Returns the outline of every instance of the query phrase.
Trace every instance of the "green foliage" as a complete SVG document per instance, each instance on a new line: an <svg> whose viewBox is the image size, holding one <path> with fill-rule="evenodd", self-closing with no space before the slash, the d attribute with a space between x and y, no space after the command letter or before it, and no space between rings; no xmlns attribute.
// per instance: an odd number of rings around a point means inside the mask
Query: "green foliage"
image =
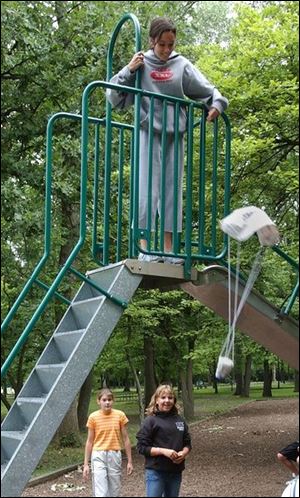
<svg viewBox="0 0 300 498"><path fill-rule="evenodd" d="M107 46L112 30L123 14L131 11L139 18L142 28L142 47L147 49L149 21L154 17L164 15L173 18L178 28L178 50L195 63L230 101L228 112L233 128L232 159L232 209L250 204L263 207L279 226L282 236L281 248L297 259L298 249L297 217L298 202L298 3L290 1L278 2L247 2L56 2L5 2L1 4L2 37L1 42L2 87L2 183L1 210L2 240L1 310L4 317L17 297L43 252L44 207L45 133L48 116L59 111L80 113L82 91L91 80L105 80ZM208 375L227 333L227 325L206 308L179 292L165 293L140 291L128 308L95 368L97 383L104 376L112 375L119 384L129 375L126 354L130 354L135 368L142 376L144 365L143 337L145 333L152 338L155 346L155 360L158 379L168 378L177 380L179 366L193 359L194 374ZM61 252L78 234L79 179L80 169L80 126L72 123L58 125L55 131L52 203L52 253L41 279L49 284L57 273ZM271 302L280 307L289 294L295 282L295 275L275 253L268 251L257 287ZM54 303L43 316L25 347L24 357L12 366L10 384L20 385L29 372L53 330L59 313ZM13 325L3 339L2 356L6 356L35 309L44 292L36 288L28 296ZM78 268L84 271L95 267L90 255L93 172L89 166L87 243L77 259ZM133 28L131 24L122 29L122 35L118 41L114 64L116 69L123 66L134 49ZM259 365L266 353L246 337L241 336L242 354L252 353L254 365ZM242 270L248 272L258 243L252 240L243 245ZM101 118L104 114L104 92L98 91L91 98L91 114ZM116 207L118 174L114 171L112 177L111 208L111 223L116 225ZM64 295L72 295L79 284L70 277L61 286ZM218 213L222 212L223 190L220 186L218 193ZM125 165L125 192L129 191L129 165ZM128 204L124 201L124 223L128 225ZM99 205L99 219L103 219L103 206ZM128 246L124 228L124 247ZM115 225L110 237L116 237ZM297 317L298 309L294 306L293 312Z"/></svg>
<svg viewBox="0 0 300 498"><path fill-rule="evenodd" d="M79 438L77 433L72 432L62 436L59 440L59 447L62 448L78 448L82 446L80 438Z"/></svg>

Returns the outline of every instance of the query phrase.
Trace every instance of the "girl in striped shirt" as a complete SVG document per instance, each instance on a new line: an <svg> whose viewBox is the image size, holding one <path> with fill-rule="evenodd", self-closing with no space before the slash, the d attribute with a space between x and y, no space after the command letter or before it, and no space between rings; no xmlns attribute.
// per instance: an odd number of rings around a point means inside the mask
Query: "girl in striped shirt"
<svg viewBox="0 0 300 498"><path fill-rule="evenodd" d="M121 474L122 462L121 449L123 445L127 456L127 475L131 474L133 470L130 439L128 435L127 428L128 419L124 412L112 408L114 399L113 394L109 389L102 389L97 396L97 403L100 409L90 414L86 425L88 428L88 434L85 449L85 453L83 473L83 478L87 479L90 473L89 466L89 461L91 458L91 464L93 488L93 495L96 497L118 497L120 493L121 483Z"/></svg>

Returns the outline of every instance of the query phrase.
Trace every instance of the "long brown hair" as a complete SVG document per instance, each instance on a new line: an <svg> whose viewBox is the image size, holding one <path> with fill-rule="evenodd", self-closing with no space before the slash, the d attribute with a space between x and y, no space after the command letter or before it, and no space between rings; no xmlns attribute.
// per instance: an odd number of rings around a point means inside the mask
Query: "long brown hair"
<svg viewBox="0 0 300 498"><path fill-rule="evenodd" d="M158 412L157 403L157 398L161 396L161 395L164 391L171 394L174 398L174 406L172 409L173 412L178 413L180 412L180 407L177 402L177 398L174 390L171 385L167 384L162 384L158 386L156 390L152 396L149 404L146 410L146 414L149 415L154 415Z"/></svg>
<svg viewBox="0 0 300 498"><path fill-rule="evenodd" d="M167 31L171 31L176 37L176 27L173 22L169 19L163 17L159 17L152 20L149 31L150 44L151 48L155 39L159 40L163 33Z"/></svg>

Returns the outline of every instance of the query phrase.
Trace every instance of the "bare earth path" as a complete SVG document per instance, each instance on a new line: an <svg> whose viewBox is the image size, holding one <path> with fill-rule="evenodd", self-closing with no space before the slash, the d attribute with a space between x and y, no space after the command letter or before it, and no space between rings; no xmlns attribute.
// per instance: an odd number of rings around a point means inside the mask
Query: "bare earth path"
<svg viewBox="0 0 300 498"><path fill-rule="evenodd" d="M183 474L183 479L180 496L187 497L206 497L210 496L227 497L280 497L285 486L285 481L290 479L290 473L276 461L276 452L289 443L298 439L298 399L275 400L270 399L250 402L232 411L228 415L216 417L190 426L192 438L193 449L186 462L186 469ZM33 497L55 496L60 497L92 497L91 483L83 482L81 472L75 471L66 475L36 486L26 488L22 496ZM123 479L121 496L145 497L143 458L133 450L134 472L132 476L128 477L123 472ZM63 489L63 485L68 486L69 490ZM50 489L56 485L55 491Z"/></svg>

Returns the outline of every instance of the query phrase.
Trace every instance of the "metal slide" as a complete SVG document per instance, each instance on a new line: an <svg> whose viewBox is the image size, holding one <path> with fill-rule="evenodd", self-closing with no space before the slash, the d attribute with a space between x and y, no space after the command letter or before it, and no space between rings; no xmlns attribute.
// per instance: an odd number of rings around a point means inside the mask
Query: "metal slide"
<svg viewBox="0 0 300 498"><path fill-rule="evenodd" d="M141 285L145 288L157 287L163 290L169 290L173 288L180 288L201 302L227 321L228 317L228 274L226 268L218 265L209 266L200 272L192 268L191 281L184 281L184 268L166 264L141 263L135 260L126 260L125 264L131 272L145 276ZM237 322L237 328L244 333L286 362L293 368L299 369L299 323L289 315L284 314L255 290L252 290ZM245 284L240 279L238 291L240 297ZM235 301L232 294L232 303Z"/></svg>

